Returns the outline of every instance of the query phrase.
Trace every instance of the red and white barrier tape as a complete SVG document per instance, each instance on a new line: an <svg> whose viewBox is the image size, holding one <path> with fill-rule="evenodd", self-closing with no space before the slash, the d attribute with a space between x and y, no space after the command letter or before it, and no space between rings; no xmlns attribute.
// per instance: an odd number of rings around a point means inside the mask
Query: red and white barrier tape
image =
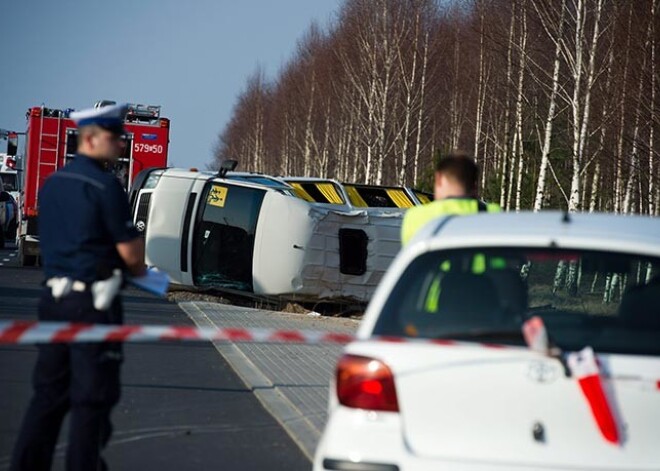
<svg viewBox="0 0 660 471"><path fill-rule="evenodd" d="M226 328L158 325L121 325L26 321L0 321L0 344L76 343L81 342L142 342L175 341L211 341L216 340L238 342L264 342L318 344L322 343L337 344L345 344L358 339L353 334L322 331L255 328ZM421 343L445 346L478 346L491 349L522 348L495 344L469 342L446 339L422 339L398 337L380 336L371 339L394 343Z"/></svg>
<svg viewBox="0 0 660 471"><path fill-rule="evenodd" d="M137 342L160 341L207 341L218 340L238 342L282 342L315 344L320 343L344 344L354 340L354 335L332 332L271 329L217 328L205 327L154 325L119 325L24 321L0 321L0 344L70 343L79 342Z"/></svg>

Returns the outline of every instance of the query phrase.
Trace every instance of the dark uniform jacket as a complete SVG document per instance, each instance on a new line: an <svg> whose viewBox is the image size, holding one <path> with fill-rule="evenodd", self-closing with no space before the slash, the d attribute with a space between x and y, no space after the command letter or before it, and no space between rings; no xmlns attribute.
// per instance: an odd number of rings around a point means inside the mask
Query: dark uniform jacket
<svg viewBox="0 0 660 471"><path fill-rule="evenodd" d="M78 153L71 163L48 178L39 194L39 210L38 229L43 267L46 279L53 277L67 277L88 283L109 277L113 268L123 267L123 263L116 249L116 243L130 241L139 235L132 222L127 196L120 183L114 175L104 170L102 163Z"/></svg>

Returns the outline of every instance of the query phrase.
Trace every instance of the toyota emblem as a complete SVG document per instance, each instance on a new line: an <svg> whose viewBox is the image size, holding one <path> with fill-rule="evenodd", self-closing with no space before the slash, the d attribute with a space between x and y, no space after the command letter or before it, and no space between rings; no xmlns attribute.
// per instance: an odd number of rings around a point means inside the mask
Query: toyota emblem
<svg viewBox="0 0 660 471"><path fill-rule="evenodd" d="M530 379L539 383L548 383L552 382L557 378L558 374L558 368L550 362L535 361L528 364L527 375Z"/></svg>

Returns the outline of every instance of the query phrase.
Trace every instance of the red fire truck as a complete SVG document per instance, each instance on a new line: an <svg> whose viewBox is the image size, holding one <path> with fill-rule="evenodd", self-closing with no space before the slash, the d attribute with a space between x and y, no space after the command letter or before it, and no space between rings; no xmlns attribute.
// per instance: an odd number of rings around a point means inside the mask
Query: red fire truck
<svg viewBox="0 0 660 471"><path fill-rule="evenodd" d="M26 115L27 125L23 163L23 190L20 203L20 220L17 238L20 265L33 265L38 261L39 249L37 232L38 192L46 178L51 174L68 163L76 154L78 129L69 116L73 109L59 110L42 106L29 109ZM118 160L112 170L128 192L135 176L144 169L156 167L165 168L167 164L170 120L160 116L160 106L129 104L124 126L127 132L127 143L124 154ZM108 101L97 102L95 107L100 107L115 103Z"/></svg>

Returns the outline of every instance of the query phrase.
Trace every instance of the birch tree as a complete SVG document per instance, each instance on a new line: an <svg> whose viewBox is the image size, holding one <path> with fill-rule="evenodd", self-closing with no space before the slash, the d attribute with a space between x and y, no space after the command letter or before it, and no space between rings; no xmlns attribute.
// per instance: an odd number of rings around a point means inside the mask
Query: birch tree
<svg viewBox="0 0 660 471"><path fill-rule="evenodd" d="M559 18L556 25L551 20L551 14L538 2L532 2L549 40L554 44L554 50L553 69L551 83L551 90L548 102L548 110L545 122L542 148L541 159L535 194L533 210L537 212L541 210L545 193L548 166L553 127L557 106L557 98L559 86L560 59L564 27L564 19L566 12L566 0L562 0L560 6Z"/></svg>
<svg viewBox="0 0 660 471"><path fill-rule="evenodd" d="M648 194L648 215L658 215L658 205L655 198L660 199L660 193L656 189L656 180L658 176L655 169L655 148L654 135L656 120L657 75L656 54L656 27L658 11L658 0L651 0L650 23L651 30L650 37L651 91L650 104L650 121L648 152L649 183Z"/></svg>
<svg viewBox="0 0 660 471"><path fill-rule="evenodd" d="M642 104L645 80L645 71L647 64L647 54L644 55L638 86L637 94L635 115L633 129L631 153L630 154L629 171L627 181L625 188L622 212L626 214L631 212L634 185L638 175L639 145L640 123L642 108ZM651 34L653 30L653 21L649 21L647 28L645 46L644 50L648 50L651 39Z"/></svg>
<svg viewBox="0 0 660 471"><path fill-rule="evenodd" d="M345 0L326 29L312 25L289 60L269 83L259 71L250 77L233 110L230 121L219 134L215 165L228 156L239 160L243 169L330 177L368 183L408 185L417 184L430 188L431 164L435 150L472 149L482 169L483 197L498 200L505 209L538 211L545 207L658 214L660 199L658 167L656 42L659 0L622 3L602 0L373 0ZM567 266L559 286L575 287L580 275ZM609 282L619 289L616 277Z"/></svg>
<svg viewBox="0 0 660 471"><path fill-rule="evenodd" d="M516 179L517 183L516 188L516 197L515 210L520 212L521 206L521 196L524 162L523 135L523 87L526 68L527 50L527 23L526 0L519 0L519 8L521 25L519 36L518 52L519 56L517 89L515 129L514 146L514 156L518 163Z"/></svg>

